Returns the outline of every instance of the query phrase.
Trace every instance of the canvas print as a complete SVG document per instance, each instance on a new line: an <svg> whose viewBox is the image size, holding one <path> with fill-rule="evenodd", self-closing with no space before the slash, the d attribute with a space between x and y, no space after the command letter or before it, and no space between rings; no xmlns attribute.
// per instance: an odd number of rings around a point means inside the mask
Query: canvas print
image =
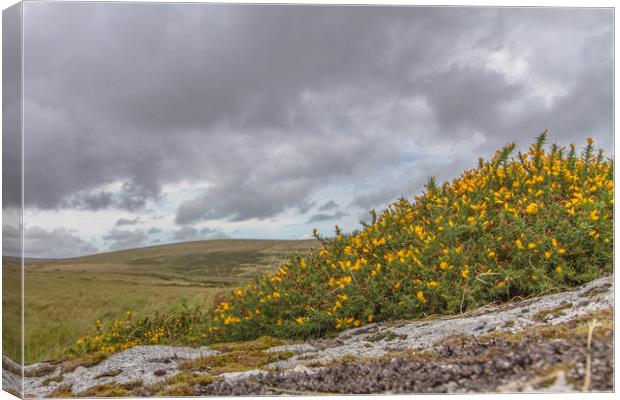
<svg viewBox="0 0 620 400"><path fill-rule="evenodd" d="M613 329L613 198L613 8L374 6L25 1L3 10L2 389L24 398L273 395L565 392L613 392Z"/></svg>

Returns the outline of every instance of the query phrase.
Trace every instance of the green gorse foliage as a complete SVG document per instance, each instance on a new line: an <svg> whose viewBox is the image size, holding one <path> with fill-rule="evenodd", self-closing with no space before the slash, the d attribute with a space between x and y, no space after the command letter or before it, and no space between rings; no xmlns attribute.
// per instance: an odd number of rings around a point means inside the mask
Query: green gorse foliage
<svg viewBox="0 0 620 400"><path fill-rule="evenodd" d="M440 185L431 177L422 195L409 200L402 198L380 213L370 210L371 220L361 230L346 234L336 227L335 238L324 238L313 232L323 245L321 250L291 257L274 273L259 278L219 300L212 310L194 313L191 318L192 334L185 332L184 338L196 344L253 339L262 336L308 338L376 321L407 318L416 319L435 314L457 313L493 302L502 302L518 296L524 297L563 289L584 283L612 270L613 244L613 160L604 158L603 151L595 149L591 138L579 156L574 147L546 146L546 132L541 134L527 152L514 154L514 143L501 149L489 160L480 160L477 167L463 172L458 178ZM96 342L89 336L72 349L78 353L101 347L152 340L139 335L135 322L117 324L117 336ZM152 319L140 321L141 325L150 324L149 332L165 331L164 318ZM162 333L157 340L167 340L171 335Z"/></svg>

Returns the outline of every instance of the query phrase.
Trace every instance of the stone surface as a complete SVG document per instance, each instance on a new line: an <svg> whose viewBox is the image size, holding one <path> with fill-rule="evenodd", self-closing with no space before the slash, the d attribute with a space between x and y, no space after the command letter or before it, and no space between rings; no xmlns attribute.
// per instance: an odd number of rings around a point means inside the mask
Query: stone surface
<svg viewBox="0 0 620 400"><path fill-rule="evenodd" d="M74 371L62 373L60 364L51 373L38 377L26 377L24 391L27 397L46 397L61 385L70 385L74 393L80 393L94 386L109 383L125 383L137 381L141 381L146 385L154 384L178 372L177 362L219 353L216 351L205 347L195 349L187 347L159 346L138 346L113 355L100 363L91 367L77 367ZM44 386L44 382L49 378L55 378L62 374L63 378L60 382L50 381ZM155 374L154 371L164 371L166 374ZM32 369L38 365L27 367Z"/></svg>
<svg viewBox="0 0 620 400"><path fill-rule="evenodd" d="M266 352L291 352L295 354L305 353L310 352L317 350L315 347L307 343L299 343L301 344L296 344L276 346L266 350Z"/></svg>
<svg viewBox="0 0 620 400"><path fill-rule="evenodd" d="M372 324L342 332L335 339L310 341L306 351L302 351L290 359L270 364L271 368L291 368L299 364L326 363L345 356L376 357L392 352L408 349L428 349L449 336L474 334L479 335L493 331L506 331L517 332L530 326L545 323L561 323L583 314L613 306L613 277L609 276L589 283L574 291L569 291L505 305L476 310L469 315L463 316L458 315L435 320L403 321ZM572 304L558 315L549 317L544 321L539 321L534 317L540 312L556 308L567 303ZM381 335L386 337L381 340L374 340ZM583 302L584 298L590 300L587 304ZM589 297L586 293L596 293Z"/></svg>
<svg viewBox="0 0 620 400"><path fill-rule="evenodd" d="M265 373L265 370L255 369L254 370L235 372L224 373L220 375L219 376L225 380L223 381L232 382L236 381L238 380L247 378Z"/></svg>

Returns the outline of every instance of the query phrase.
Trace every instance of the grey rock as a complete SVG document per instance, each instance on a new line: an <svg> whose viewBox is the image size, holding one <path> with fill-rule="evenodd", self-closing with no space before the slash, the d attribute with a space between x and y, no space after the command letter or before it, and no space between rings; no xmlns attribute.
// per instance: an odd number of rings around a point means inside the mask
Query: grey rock
<svg viewBox="0 0 620 400"><path fill-rule="evenodd" d="M113 355L96 365L89 367L80 366L71 372L63 373L63 379L60 383L51 382L47 385L43 385L45 379L60 375L59 367L51 374L39 377L25 378L25 392L32 397L48 397L59 385L70 385L75 395L97 385L112 383L127 383L137 381L141 381L146 385L154 384L178 372L178 367L176 361L189 360L200 357L219 353L207 347L197 348L166 346L138 346ZM112 376L103 376L113 371L119 373ZM40 364L36 364L27 368L32 368Z"/></svg>
<svg viewBox="0 0 620 400"><path fill-rule="evenodd" d="M284 345L272 347L264 351L269 353L282 352L291 352L297 354L312 352L317 350L315 346L307 343L302 343L298 344Z"/></svg>
<svg viewBox="0 0 620 400"><path fill-rule="evenodd" d="M219 376L228 382L232 382L253 376L259 375L265 373L265 371L259 369L255 369L253 370L238 372L234 372L224 373Z"/></svg>

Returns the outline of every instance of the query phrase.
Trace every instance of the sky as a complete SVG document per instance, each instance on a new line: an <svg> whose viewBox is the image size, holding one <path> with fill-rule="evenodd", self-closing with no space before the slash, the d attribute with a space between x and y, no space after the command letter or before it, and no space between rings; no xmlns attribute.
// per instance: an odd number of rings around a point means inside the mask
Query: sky
<svg viewBox="0 0 620 400"><path fill-rule="evenodd" d="M444 182L511 141L523 150L547 127L551 143L583 145L589 136L609 154L613 151L613 14L611 9L240 5L113 3L33 3L24 3L24 241L26 257L65 257L172 242L223 238L306 239L314 228L329 237L337 224L346 231L359 228L371 208L380 210L398 198L419 194L430 175ZM3 228L5 252L18 247L18 223L5 217ZM4 195L3 212L8 214L20 204L17 196ZM13 115L18 107L9 101L3 107L3 115ZM7 73L3 78L5 87L18 78Z"/></svg>

